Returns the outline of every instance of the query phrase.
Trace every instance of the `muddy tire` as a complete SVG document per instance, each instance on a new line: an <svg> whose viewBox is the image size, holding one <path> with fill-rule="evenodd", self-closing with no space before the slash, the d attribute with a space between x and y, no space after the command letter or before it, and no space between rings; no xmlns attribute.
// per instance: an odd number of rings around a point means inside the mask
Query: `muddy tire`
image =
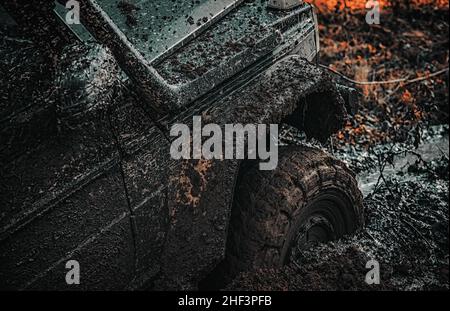
<svg viewBox="0 0 450 311"><path fill-rule="evenodd" d="M278 169L271 171L260 171L257 164L250 164L242 170L239 180L230 224L227 253L228 272L234 274L240 271L267 266L280 266L287 263L292 252L298 251L315 243L338 239L345 235L350 234L363 225L363 211L362 196L357 186L354 174L341 162L320 150L301 146L292 146L280 149Z"/></svg>

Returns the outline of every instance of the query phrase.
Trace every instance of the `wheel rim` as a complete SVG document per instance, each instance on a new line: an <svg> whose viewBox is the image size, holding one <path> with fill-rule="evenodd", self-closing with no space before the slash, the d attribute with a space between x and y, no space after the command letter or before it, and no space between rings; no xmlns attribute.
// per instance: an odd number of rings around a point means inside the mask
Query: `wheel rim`
<svg viewBox="0 0 450 311"><path fill-rule="evenodd" d="M351 232L355 229L351 224L353 224L352 218L355 218L351 202L343 192L339 190L331 189L320 193L317 198L312 200L304 209L305 212L299 216L298 220L293 227L290 233L291 238L288 241L286 256L284 262L293 258L297 258L302 252L315 246L318 244L335 240Z"/></svg>

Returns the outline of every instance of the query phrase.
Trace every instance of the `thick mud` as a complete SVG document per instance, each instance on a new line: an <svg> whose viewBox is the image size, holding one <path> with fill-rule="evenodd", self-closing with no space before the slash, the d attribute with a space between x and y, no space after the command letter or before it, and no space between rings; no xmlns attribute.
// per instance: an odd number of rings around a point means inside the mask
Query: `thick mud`
<svg viewBox="0 0 450 311"><path fill-rule="evenodd" d="M449 186L448 163L448 126L437 126L423 132L423 142L416 148L406 143L393 145L381 145L371 150L358 150L353 147L337 151L334 155L345 161L355 171L359 173L359 184L365 196L365 227L355 235L341 240L315 246L305 251L296 258L291 258L291 263L284 268L250 271L242 274L227 288L234 290L445 290L449 288L448 263L448 192ZM366 267L368 260L377 260L380 266L380 284L369 285L365 282L366 274L370 271Z"/></svg>
<svg viewBox="0 0 450 311"><path fill-rule="evenodd" d="M244 272L227 289L260 290L449 290L448 267L448 191L449 187L448 166L448 73L420 83L364 86L358 88L363 96L357 113L349 117L346 127L333 139L328 150L346 163L357 173L359 185L365 199L365 227L353 236L329 243L315 246L293 258L288 266L282 268ZM321 62L356 80L362 81L383 80L405 77L416 77L448 67L448 0L432 5L399 5L383 10L381 18L382 23L377 27L367 25L364 18L365 12L336 6L320 11L319 19L321 38ZM367 262L372 259L380 263L380 285L366 285ZM286 141L304 141L305 137L294 135ZM313 1L317 4L326 1Z"/></svg>

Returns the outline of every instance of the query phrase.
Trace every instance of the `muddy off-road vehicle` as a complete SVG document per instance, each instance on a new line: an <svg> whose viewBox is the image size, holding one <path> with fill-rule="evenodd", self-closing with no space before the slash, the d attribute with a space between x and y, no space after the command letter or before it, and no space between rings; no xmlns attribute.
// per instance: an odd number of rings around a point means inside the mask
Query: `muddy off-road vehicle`
<svg viewBox="0 0 450 311"><path fill-rule="evenodd" d="M317 21L312 6L301 1L183 0L79 0L81 24L67 22L74 7L65 8L66 1L0 0L1 58L0 97L1 103L0 285L2 289L110 290L131 289L211 289L240 271L265 266L279 266L289 262L291 254L322 241L333 240L353 232L362 225L362 198L353 174L345 165L321 150L300 144L280 146L278 167L274 170L260 171L257 160L174 160L170 154L170 127L175 124L192 124L193 116L201 116L203 124L282 124L323 142L343 126L352 97L315 63L319 49ZM70 285L65 282L71 259L80 263L80 285Z"/></svg>

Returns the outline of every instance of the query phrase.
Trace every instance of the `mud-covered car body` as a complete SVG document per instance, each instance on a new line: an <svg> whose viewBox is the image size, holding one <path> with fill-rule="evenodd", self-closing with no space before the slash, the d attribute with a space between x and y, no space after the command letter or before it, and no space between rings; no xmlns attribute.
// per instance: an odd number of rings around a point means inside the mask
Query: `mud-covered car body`
<svg viewBox="0 0 450 311"><path fill-rule="evenodd" d="M342 126L346 113L344 101L327 73L311 63L318 53L317 26L311 5L304 4L287 11L268 10L265 1L222 1L200 1L194 6L191 1L134 1L132 6L124 6L123 1L81 1L81 15L83 26L96 41L96 45L82 44L82 34L61 24L61 17L46 10L38 14L43 25L32 34L33 38L48 37L53 46L73 46L61 52L56 72L45 74L45 61L36 60L26 69L31 79L6 80L8 95L2 94L1 137L3 147L1 158L0 287L7 289L76 289L193 288L223 259L235 185L242 160L175 160L170 157L170 126L179 123L190 124L194 115L202 116L203 123L228 124L288 123L306 132L308 136L323 140ZM15 42L4 49L3 54L27 55L30 49L42 50L42 40ZM81 267L81 284L73 287L66 283L66 262L77 259ZM21 19L21 0L0 2L15 20ZM23 98L22 90L37 85L40 91ZM5 73L18 65L4 57ZM93 91L90 82L84 78L94 79L99 91ZM36 52L36 59L46 59L45 53ZM57 23L60 30L47 31Z"/></svg>

